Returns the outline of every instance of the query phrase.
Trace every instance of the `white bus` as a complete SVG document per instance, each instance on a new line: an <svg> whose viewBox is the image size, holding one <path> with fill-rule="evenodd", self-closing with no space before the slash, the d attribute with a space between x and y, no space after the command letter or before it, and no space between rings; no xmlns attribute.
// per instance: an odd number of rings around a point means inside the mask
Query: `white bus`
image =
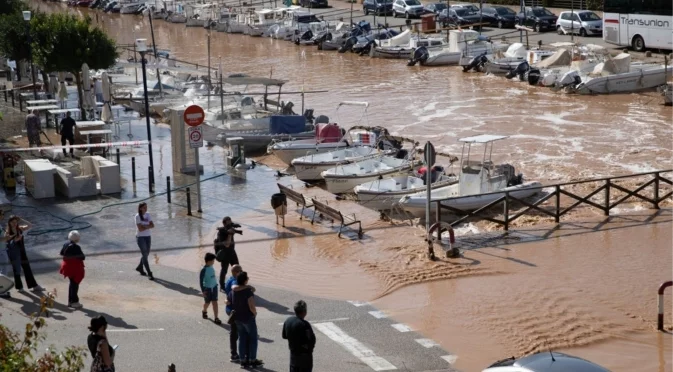
<svg viewBox="0 0 673 372"><path fill-rule="evenodd" d="M603 40L608 43L624 46L629 46L638 51L643 51L647 48L656 49L673 49L673 0L604 0Z"/></svg>

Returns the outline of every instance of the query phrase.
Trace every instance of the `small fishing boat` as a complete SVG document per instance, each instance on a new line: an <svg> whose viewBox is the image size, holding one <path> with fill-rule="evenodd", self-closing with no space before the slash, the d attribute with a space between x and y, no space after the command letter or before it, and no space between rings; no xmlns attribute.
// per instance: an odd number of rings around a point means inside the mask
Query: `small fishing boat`
<svg viewBox="0 0 673 372"><path fill-rule="evenodd" d="M504 57L491 59L485 64L485 72L493 74L506 74L516 69L524 61L531 65L541 61L548 57L552 56L555 52L550 50L526 50L524 45L520 43L513 43L502 56Z"/></svg>
<svg viewBox="0 0 673 372"><path fill-rule="evenodd" d="M290 164L294 167L295 175L299 180L308 182L322 180L322 172L340 165L347 164L379 156L383 154L380 150L374 147L366 146L359 146L323 153L313 154L293 159Z"/></svg>
<svg viewBox="0 0 673 372"><path fill-rule="evenodd" d="M413 160L413 153L404 158L388 156L365 160L349 164L337 166L321 173L322 176L325 180L327 190L334 194L338 194L352 192L358 185L387 177L406 174L421 166L422 162Z"/></svg>
<svg viewBox="0 0 673 372"><path fill-rule="evenodd" d="M380 211L389 210L404 196L420 192L426 189L426 184L424 179L416 175L403 175L390 178L386 178L364 183L355 187L354 191L360 204L374 210ZM441 174L438 178L431 186L432 190L451 185L458 182L458 176Z"/></svg>
<svg viewBox="0 0 673 372"><path fill-rule="evenodd" d="M507 136L491 135L484 134L458 140L463 143L463 149L461 157L461 170L458 184L438 188L431 191L431 201L441 201L442 205L465 211L479 209L499 199L507 192L513 197L521 199L526 198L540 191L542 185L535 181L524 181L521 174L516 175L514 167L509 164L503 164L495 165L491 159L491 155L494 142L508 138ZM419 192L414 194L404 196L399 201L400 207L407 212L418 217L425 215L427 198L426 192ZM482 161L473 161L469 159L472 144L479 144L486 145ZM436 203L431 203L431 209L436 209Z"/></svg>
<svg viewBox="0 0 673 372"><path fill-rule="evenodd" d="M459 63L462 53L460 52L453 52L448 48L442 48L438 49L434 48L430 49L424 46L418 47L420 48L415 49L406 66L415 66L417 62L422 66L441 66L456 65Z"/></svg>

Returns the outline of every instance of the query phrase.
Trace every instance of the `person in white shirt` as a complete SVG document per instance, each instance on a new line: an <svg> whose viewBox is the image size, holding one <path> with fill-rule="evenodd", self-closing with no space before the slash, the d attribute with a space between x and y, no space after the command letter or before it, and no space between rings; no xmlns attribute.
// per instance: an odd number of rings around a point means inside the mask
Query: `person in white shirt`
<svg viewBox="0 0 673 372"><path fill-rule="evenodd" d="M151 229L154 228L154 224L149 213L147 213L147 204L143 202L138 205L138 212L135 216L135 223L137 228L136 239L142 255L139 264L136 269L142 276L148 276L150 280L155 280L150 269L148 257L150 253L151 241Z"/></svg>

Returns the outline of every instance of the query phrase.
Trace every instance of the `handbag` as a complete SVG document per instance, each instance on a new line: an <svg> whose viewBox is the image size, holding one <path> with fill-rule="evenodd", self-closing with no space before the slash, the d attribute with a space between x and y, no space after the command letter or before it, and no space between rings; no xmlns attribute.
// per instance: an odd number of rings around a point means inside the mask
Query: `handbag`
<svg viewBox="0 0 673 372"><path fill-rule="evenodd" d="M100 354L100 349L102 341L101 339L98 344L97 351L91 366L90 372L115 372L114 363L112 367L107 367L103 361L103 358L101 352Z"/></svg>
<svg viewBox="0 0 673 372"><path fill-rule="evenodd" d="M232 325L235 323L235 310L232 310L229 315L227 320L227 324Z"/></svg>

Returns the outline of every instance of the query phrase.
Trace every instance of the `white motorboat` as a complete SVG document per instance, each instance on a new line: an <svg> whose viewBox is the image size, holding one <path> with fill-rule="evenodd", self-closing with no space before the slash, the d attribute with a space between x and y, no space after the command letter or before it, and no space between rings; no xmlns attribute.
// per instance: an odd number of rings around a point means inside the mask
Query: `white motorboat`
<svg viewBox="0 0 673 372"><path fill-rule="evenodd" d="M409 173L422 164L420 161L413 161L413 153L410 156L402 159L390 156L383 156L378 158L370 159L344 165L340 165L334 168L329 169L321 174L325 181L327 190L334 194L338 194L352 192L356 186L382 178Z"/></svg>
<svg viewBox="0 0 673 372"><path fill-rule="evenodd" d="M370 56L376 58L403 59L410 59L417 48L424 47L432 50L447 47L447 44L443 38L412 37L409 30L407 30L389 39L381 40L375 40L377 46L370 49ZM401 39L393 40L401 36L407 36ZM407 43L402 43L405 39Z"/></svg>
<svg viewBox="0 0 673 372"><path fill-rule="evenodd" d="M440 66L457 65L461 58L462 52L453 52L448 48L434 48L430 49L423 46L414 50L412 57L408 60L407 66L415 66L417 62L422 66Z"/></svg>
<svg viewBox="0 0 673 372"><path fill-rule="evenodd" d="M133 14L137 12L140 8L142 6L146 3L145 2L134 1L130 2L125 2L120 4L119 14Z"/></svg>
<svg viewBox="0 0 673 372"><path fill-rule="evenodd" d="M300 157L318 153L323 153L358 145L367 146L375 146L377 141L376 135L367 131L367 136L360 135L358 139L350 142L345 130L341 128L336 124L330 124L323 122L319 116L316 120L316 139L285 141L269 145L267 152L273 154L286 164L290 165L293 159ZM339 103L336 110L345 105L352 106L360 106L364 107L363 113L358 123L360 123L366 115L368 103L364 102L355 102L347 101Z"/></svg>
<svg viewBox="0 0 673 372"><path fill-rule="evenodd" d="M463 29L459 30L449 30L449 52L461 52L461 58L459 62L459 66L469 66L473 58L484 53L488 56L492 55L498 51L507 48L508 44L504 44L497 42L493 42L487 37L480 35L478 31Z"/></svg>
<svg viewBox="0 0 673 372"><path fill-rule="evenodd" d="M530 65L541 61L555 54L555 52L550 50L526 50L524 45L520 43L514 43L507 49L502 58L498 58L490 59L484 66L486 73L497 74L506 74L516 69L521 63L525 61Z"/></svg>
<svg viewBox="0 0 673 372"><path fill-rule="evenodd" d="M426 189L425 180L417 175L403 175L390 178L386 178L364 183L355 187L354 191L360 204L374 210L380 211L389 210L404 196L420 192ZM432 190L458 183L458 177L452 175L448 176L443 174L431 185Z"/></svg>
<svg viewBox="0 0 673 372"><path fill-rule="evenodd" d="M506 191L513 197L521 199L526 198L540 191L542 186L539 182L533 181L524 182L522 175L515 175L514 166L507 164L494 165L491 159L492 148L495 141L506 139L508 136L488 135L479 135L458 140L463 143L463 151L461 157L461 171L458 184L438 188L431 191L431 201L441 201L442 205L465 211L478 209L487 205L502 197ZM425 215L427 201L426 192L420 192L415 194L405 196L399 200L400 207L418 218ZM486 146L482 161L473 161L469 159L471 144L482 144ZM436 209L436 203L431 203L431 208Z"/></svg>
<svg viewBox="0 0 673 372"><path fill-rule="evenodd" d="M321 173L339 165L347 164L379 156L383 154L380 150L374 147L366 146L360 146L358 147L352 147L324 153L313 154L293 159L290 164L294 167L295 175L299 180L310 182L323 179Z"/></svg>

